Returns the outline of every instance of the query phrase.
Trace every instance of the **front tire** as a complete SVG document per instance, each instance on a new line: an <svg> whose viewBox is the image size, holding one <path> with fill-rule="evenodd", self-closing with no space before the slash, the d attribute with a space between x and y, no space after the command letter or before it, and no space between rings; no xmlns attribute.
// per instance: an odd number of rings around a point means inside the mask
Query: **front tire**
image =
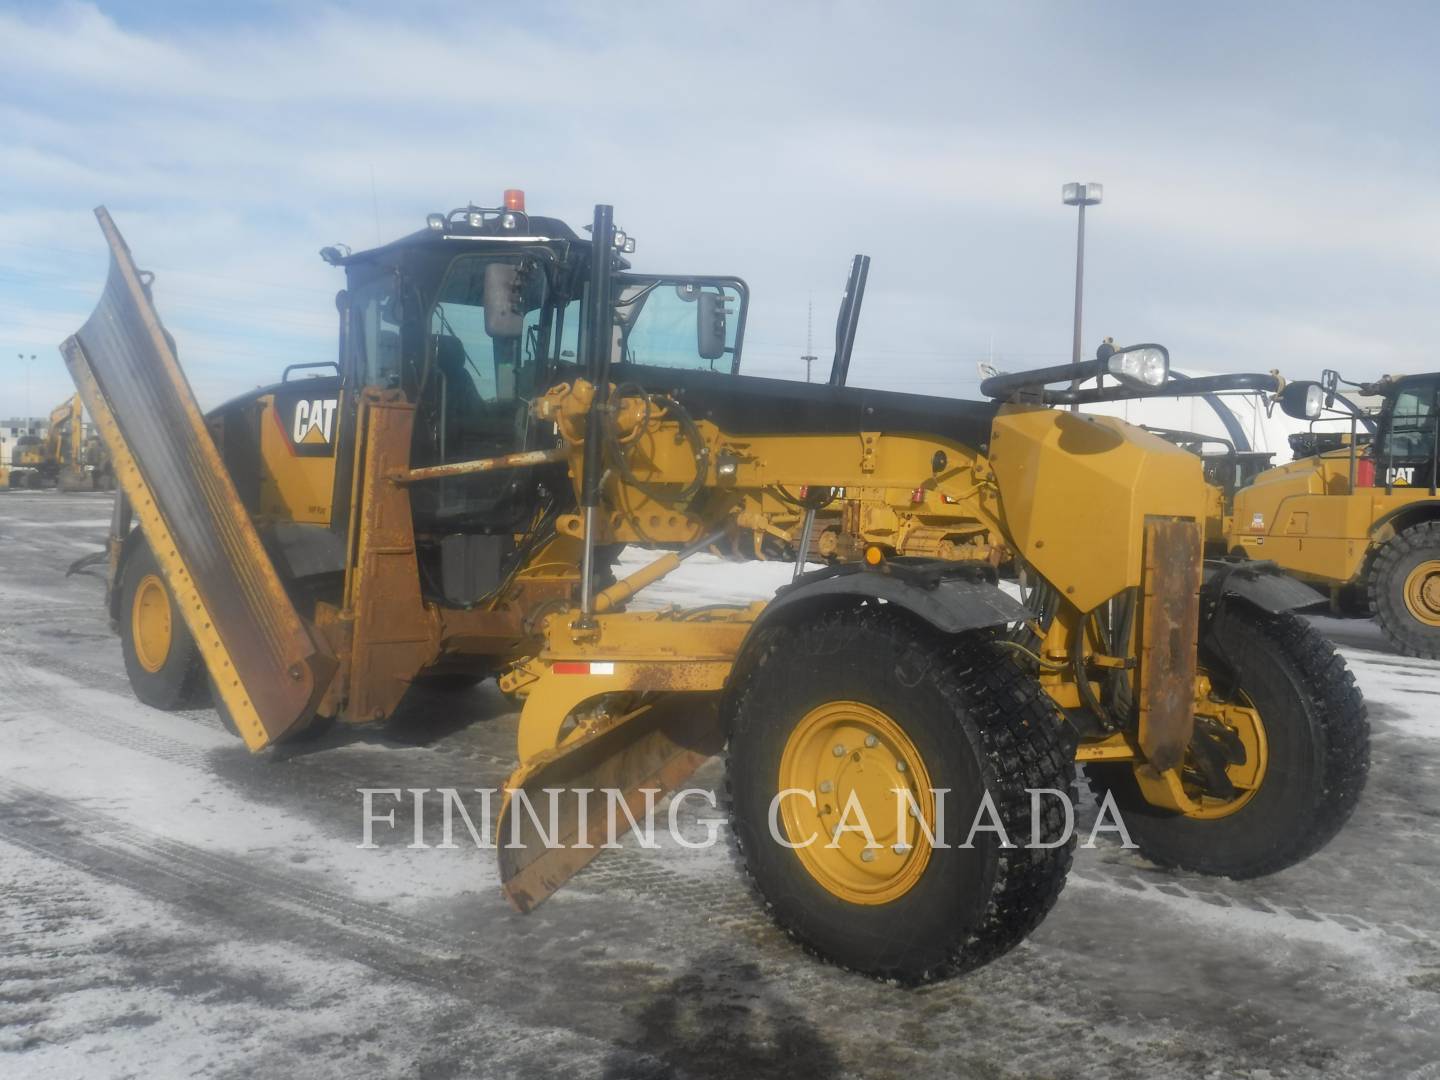
<svg viewBox="0 0 1440 1080"><path fill-rule="evenodd" d="M1200 816L1189 816L1151 805L1143 798L1130 764L1088 765L1088 783L1098 799L1111 790L1128 832L1144 857L1163 866L1240 879L1263 876L1296 864L1322 848L1351 816L1363 790L1369 768L1369 726L1364 701L1343 658L1305 619L1292 613L1270 614L1236 603L1201 638L1201 667L1214 673L1239 663L1236 699L1255 710L1263 733L1264 761L1256 787L1241 791L1232 808L1207 806Z"/></svg>
<svg viewBox="0 0 1440 1080"><path fill-rule="evenodd" d="M1397 651L1404 655L1440 660L1440 522L1431 521L1411 526L1390 539L1380 550L1374 561L1369 578L1369 601L1378 625Z"/></svg>
<svg viewBox="0 0 1440 1080"><path fill-rule="evenodd" d="M873 606L839 611L769 632L731 711L727 769L733 831L748 874L779 925L812 951L849 969L907 983L926 982L975 968L1004 954L1038 926L1062 890L1074 847L1059 798L1073 798L1073 752L1062 737L1060 717L1036 682L982 633L946 637L904 615ZM833 824L857 824L844 808L857 801L879 847L847 829L832 848ZM982 826L999 820L1012 846L1003 846L994 831L976 831L973 847L963 847L978 816ZM1034 834L1046 847L1032 846L1032 788L1060 793L1042 797ZM793 794L777 803L776 832L771 831L771 804L786 789L814 794L815 803ZM936 836L932 847L915 821L917 810ZM816 839L802 850L781 843L803 843L808 833ZM980 813L987 792L995 815ZM894 791L910 789L912 802Z"/></svg>
<svg viewBox="0 0 1440 1080"><path fill-rule="evenodd" d="M146 705L167 711L204 706L207 696L207 676L204 661L180 613L147 542L141 541L130 553L122 569L119 626L124 661L129 682L137 698Z"/></svg>

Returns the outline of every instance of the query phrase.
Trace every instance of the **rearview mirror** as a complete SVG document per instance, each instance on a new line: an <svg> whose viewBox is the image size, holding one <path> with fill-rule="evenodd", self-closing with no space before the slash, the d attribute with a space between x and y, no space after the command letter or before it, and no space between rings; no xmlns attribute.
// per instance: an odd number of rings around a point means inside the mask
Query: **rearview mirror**
<svg viewBox="0 0 1440 1080"><path fill-rule="evenodd" d="M697 350L700 357L707 360L717 360L725 354L727 335L727 320L726 297L720 292L701 291L698 297L697 314Z"/></svg>
<svg viewBox="0 0 1440 1080"><path fill-rule="evenodd" d="M1296 419L1313 420L1320 415L1324 398L1324 389L1320 383L1312 381L1297 381L1287 383L1279 396L1280 407L1286 415Z"/></svg>
<svg viewBox="0 0 1440 1080"><path fill-rule="evenodd" d="M524 314L520 300L521 283L520 266L512 263L491 263L485 267L483 291L483 300L485 315L485 332L492 338L514 339L522 336L524 324Z"/></svg>

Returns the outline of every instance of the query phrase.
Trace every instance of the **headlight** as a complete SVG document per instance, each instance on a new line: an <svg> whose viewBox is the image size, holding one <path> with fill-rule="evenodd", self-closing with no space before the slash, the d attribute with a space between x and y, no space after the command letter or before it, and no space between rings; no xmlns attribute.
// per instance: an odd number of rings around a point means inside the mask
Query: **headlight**
<svg viewBox="0 0 1440 1080"><path fill-rule="evenodd" d="M1166 382L1169 368L1168 352L1160 345L1139 345L1116 351L1107 361L1107 371L1123 383L1136 387L1145 388L1161 387Z"/></svg>
<svg viewBox="0 0 1440 1080"><path fill-rule="evenodd" d="M1279 395L1279 402L1284 413L1294 419L1313 420L1320 416L1324 406L1325 391L1320 383L1312 381L1293 381L1285 384Z"/></svg>

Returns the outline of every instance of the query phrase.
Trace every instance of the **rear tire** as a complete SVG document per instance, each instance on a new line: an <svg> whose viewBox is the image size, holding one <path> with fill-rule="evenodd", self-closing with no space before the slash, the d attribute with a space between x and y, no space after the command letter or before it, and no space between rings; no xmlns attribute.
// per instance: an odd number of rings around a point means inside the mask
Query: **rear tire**
<svg viewBox="0 0 1440 1080"><path fill-rule="evenodd" d="M1266 875L1296 864L1322 848L1351 816L1363 790L1369 768L1369 726L1364 701L1343 658L1304 618L1290 613L1268 614L1236 602L1202 638L1200 661L1210 671L1223 670L1223 656L1240 658L1239 690L1258 712L1269 752L1264 778L1252 797L1226 816L1193 818L1151 805L1141 795L1130 764L1088 765L1086 778L1097 799L1112 790L1129 834L1145 858L1163 866L1240 879Z"/></svg>
<svg viewBox="0 0 1440 1080"><path fill-rule="evenodd" d="M1404 655L1440 660L1440 520L1414 525L1397 534L1382 546L1373 563L1368 583L1369 601L1379 627L1399 653Z"/></svg>
<svg viewBox="0 0 1440 1080"><path fill-rule="evenodd" d="M166 711L204 706L207 696L206 668L200 653L163 578L149 546L142 540L129 554L122 570L119 627L126 672L136 697L146 705Z"/></svg>
<svg viewBox="0 0 1440 1080"><path fill-rule="evenodd" d="M734 700L726 764L734 836L751 880L777 923L808 949L846 968L907 983L932 981L977 967L1003 955L1039 925L1063 889L1075 841L1065 834L1065 812L1054 795L1044 798L1035 831L1051 848L1031 848L1031 788L1054 789L1073 799L1074 755L1062 736L1061 719L1037 683L982 633L946 637L908 617L875 606L823 614L806 623L770 631ZM843 837L856 848L844 863L845 844L829 855L827 837L815 832L814 852L791 850L771 833L771 801L799 775L791 764L809 761L817 771L846 770L812 785L818 815L832 796L838 805L844 792L889 792L887 784L902 776L935 792L949 789L934 828L940 845L931 848L910 824L913 847L894 842L896 796L878 797L874 833L882 845L866 863L862 837ZM986 791L1013 847L1002 847L994 831L977 831L972 848L963 848ZM819 729L813 758L799 753L812 726L836 709L842 718L834 729ZM790 842L804 842L780 803ZM914 753L915 766L897 772L891 761ZM867 715L880 734L874 745L861 725Z"/></svg>

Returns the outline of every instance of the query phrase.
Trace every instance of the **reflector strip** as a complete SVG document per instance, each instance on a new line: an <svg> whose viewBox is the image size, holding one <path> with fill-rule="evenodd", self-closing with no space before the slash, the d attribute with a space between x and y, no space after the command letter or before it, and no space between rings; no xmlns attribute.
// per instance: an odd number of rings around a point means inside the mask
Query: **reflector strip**
<svg viewBox="0 0 1440 1080"><path fill-rule="evenodd" d="M551 673L569 675L614 675L616 666L612 662L557 661L551 667Z"/></svg>

